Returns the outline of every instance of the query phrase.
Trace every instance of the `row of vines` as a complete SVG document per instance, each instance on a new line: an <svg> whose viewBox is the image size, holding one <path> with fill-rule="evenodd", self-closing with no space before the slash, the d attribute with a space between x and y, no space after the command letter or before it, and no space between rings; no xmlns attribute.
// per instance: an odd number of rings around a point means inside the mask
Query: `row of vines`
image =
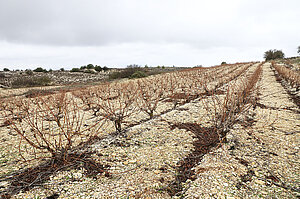
<svg viewBox="0 0 300 199"><path fill-rule="evenodd" d="M71 148L100 134L106 133L107 134L115 132L122 133L126 127L136 124L144 120L151 119L157 115L174 109L179 105L190 102L192 100L207 95L217 94L217 89L235 79L255 63L240 63L232 65L220 66L209 68L197 68L136 80L108 83L71 92L63 92L46 96L40 96L32 98L17 97L8 99L2 99L1 104L2 123L9 128L17 133L21 137L19 149L21 154L25 153L37 158L37 152L54 156L60 155L67 159L67 153ZM242 101L247 100L247 95L253 86L254 80L247 79L251 82L243 81L227 87L226 98L233 102L225 104L229 105L237 103L235 106L239 107ZM23 142L30 146L24 152ZM228 107L231 112L239 111ZM224 125L223 118L219 121ZM234 97L238 99L228 99ZM115 130L111 128L113 126Z"/></svg>
<svg viewBox="0 0 300 199"><path fill-rule="evenodd" d="M53 94L28 98L21 96L10 98L0 98L0 124L3 128L7 128L18 135L19 141L18 149L21 157L26 163L30 160L50 159L56 162L58 161L65 165L74 159L74 155L80 157L80 146L104 135L126 135L127 128L159 116L195 99L203 100L203 105L211 119L214 130L221 142L229 130L239 119L239 117L255 103L254 93L256 84L260 77L262 70L262 64L252 62L223 65L207 68L196 68L148 77L141 79L106 83L69 92L63 91ZM249 71L252 66L256 70Z"/></svg>
<svg viewBox="0 0 300 199"><path fill-rule="evenodd" d="M292 88L296 88L297 92L300 88L300 72L298 71L293 70L283 65L276 64L275 62L272 62L272 66L283 79L288 82L288 83Z"/></svg>

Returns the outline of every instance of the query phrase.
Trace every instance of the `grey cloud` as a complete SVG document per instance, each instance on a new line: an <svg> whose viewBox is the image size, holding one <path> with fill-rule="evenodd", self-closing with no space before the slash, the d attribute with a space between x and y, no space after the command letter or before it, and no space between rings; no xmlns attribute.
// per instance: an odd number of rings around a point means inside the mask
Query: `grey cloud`
<svg viewBox="0 0 300 199"><path fill-rule="evenodd" d="M167 0L163 1L155 0L150 1L140 0L116 0L112 1L104 0L66 0L62 1L28 0L24 1L14 0L0 1L0 23L1 27L0 36L0 40L33 44L52 45L77 45L81 46L98 45L106 45L111 43L134 42L178 42L194 44L204 48L210 45L237 45L241 42L245 42L244 37L252 39L249 32L257 27L254 23L250 28L248 25L253 17L258 24L267 26L275 12L282 12L281 7L282 3L268 0L264 1L247 1L247 3L242 3L232 0L225 3L221 1L200 1L196 0L176 1ZM278 4L280 7L273 6L269 9L265 8L270 4ZM290 1L293 4L300 4L295 1ZM279 21L279 26L286 21ZM254 41L249 41L250 45Z"/></svg>
<svg viewBox="0 0 300 199"><path fill-rule="evenodd" d="M64 63L69 64L73 62L85 64L89 60L120 66L126 63L139 62L143 59L150 63L158 63L152 59L161 60L161 64L175 62L183 64L183 60L191 59L186 64L191 64L214 57L217 62L230 54L222 54L220 49L232 49L227 52L235 53L237 56L230 56L232 60L241 56L241 60L259 55L262 51L274 48L283 49L292 54L300 43L299 9L300 5L300 0L226 0L212 0L208 1L200 0L52 0L0 0L0 51L0 64L7 63L21 63L22 58L27 63L53 64L55 60L46 58L57 58L55 64ZM13 57L20 61L12 62ZM88 58L76 58L81 55ZM256 59L262 59L261 55ZM210 61L201 61L207 63ZM257 50L261 52L253 52Z"/></svg>
<svg viewBox="0 0 300 199"><path fill-rule="evenodd" d="M87 1L80 0L50 1L30 0L26 1L10 0L10 1L0 1L0 24L1 26L0 39L10 41L41 44L72 45L100 45L112 42L128 42L138 40L145 40L159 39L165 35L164 28L167 28L164 21L164 15L159 14L153 17L150 12L156 12L152 10L147 11L146 7L140 5L142 10L137 6L130 4L138 1L124 1L118 0L113 3L110 1L97 1L93 0Z"/></svg>

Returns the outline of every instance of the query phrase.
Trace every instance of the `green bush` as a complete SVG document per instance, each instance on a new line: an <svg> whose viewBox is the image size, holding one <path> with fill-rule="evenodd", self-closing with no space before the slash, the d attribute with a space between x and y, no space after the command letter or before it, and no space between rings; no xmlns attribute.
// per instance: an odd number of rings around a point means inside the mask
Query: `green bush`
<svg viewBox="0 0 300 199"><path fill-rule="evenodd" d="M266 61L277 59L283 59L285 55L284 54L281 50L277 50L275 49L273 50L269 50L264 53L264 57Z"/></svg>
<svg viewBox="0 0 300 199"><path fill-rule="evenodd" d="M5 72L11 71L7 68L4 68L3 71L7 71Z"/></svg>
<svg viewBox="0 0 300 199"><path fill-rule="evenodd" d="M79 72L82 71L78 68L72 68L70 72Z"/></svg>
<svg viewBox="0 0 300 199"><path fill-rule="evenodd" d="M27 87L42 86L46 86L50 85L52 81L49 77L45 76L41 77L34 77L28 76L26 77L20 77L16 79L12 82L12 87L14 88Z"/></svg>
<svg viewBox="0 0 300 199"><path fill-rule="evenodd" d="M80 67L81 70L88 69L96 69L94 68L98 66L96 64L95 66L92 64L87 64L89 65L84 66L86 65ZM100 68L101 68L101 67L100 66Z"/></svg>
<svg viewBox="0 0 300 199"><path fill-rule="evenodd" d="M35 78L36 83L39 85L44 86L50 85L52 81L51 78L47 77L48 76L45 76L41 77Z"/></svg>
<svg viewBox="0 0 300 199"><path fill-rule="evenodd" d="M94 65L93 64L89 64L85 67L88 69L94 69Z"/></svg>
<svg viewBox="0 0 300 199"><path fill-rule="evenodd" d="M122 70L122 71L115 72L110 74L109 77L111 79L116 79L127 78L131 78L131 76L135 73L139 71L143 71L144 70L137 65L130 65L128 66L127 67L127 68Z"/></svg>
<svg viewBox="0 0 300 199"><path fill-rule="evenodd" d="M47 70L40 67L37 68L32 71L37 72L47 72Z"/></svg>
<svg viewBox="0 0 300 199"><path fill-rule="evenodd" d="M97 64L94 68L95 70L99 72L103 70L101 67L102 66L97 66Z"/></svg>
<svg viewBox="0 0 300 199"><path fill-rule="evenodd" d="M122 74L122 72L117 71L109 74L109 79L119 79L124 78Z"/></svg>
<svg viewBox="0 0 300 199"><path fill-rule="evenodd" d="M130 79L140 78L147 77L147 75L142 71L138 71L136 72L130 76Z"/></svg>

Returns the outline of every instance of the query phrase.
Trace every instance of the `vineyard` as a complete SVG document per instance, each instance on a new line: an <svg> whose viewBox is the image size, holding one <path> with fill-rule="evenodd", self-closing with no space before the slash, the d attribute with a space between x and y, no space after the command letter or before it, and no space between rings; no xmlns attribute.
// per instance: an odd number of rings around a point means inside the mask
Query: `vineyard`
<svg viewBox="0 0 300 199"><path fill-rule="evenodd" d="M123 81L105 82L97 85L53 92L44 92L38 95L24 95L8 96L0 93L0 194L2 198L260 198L298 198L300 193L299 178L299 144L300 120L299 116L300 80L299 66L287 63L267 62L251 62L247 63L225 64L208 68L200 67Z"/></svg>

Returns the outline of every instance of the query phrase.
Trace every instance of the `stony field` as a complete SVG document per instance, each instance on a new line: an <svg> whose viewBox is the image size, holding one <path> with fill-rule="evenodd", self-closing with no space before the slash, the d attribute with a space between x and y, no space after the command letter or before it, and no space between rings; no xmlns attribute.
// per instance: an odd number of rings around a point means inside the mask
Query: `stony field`
<svg viewBox="0 0 300 199"><path fill-rule="evenodd" d="M300 168L299 155L300 111L299 106L300 92L297 80L290 81L275 70L276 63L240 63L209 68L199 68L122 82L112 83L65 92L61 97L56 93L43 96L24 97L24 90L1 90L0 119L0 194L4 198L225 198L300 198ZM55 113L55 106L51 103L57 99L69 109ZM50 115L55 118L40 121ZM31 176L22 178L25 172ZM63 158L52 155L63 154ZM14 94L20 94L15 97L8 97ZM51 147L57 150L51 153ZM70 127L72 132L65 131ZM41 110L50 112L48 115ZM51 104L44 109L45 104Z"/></svg>

